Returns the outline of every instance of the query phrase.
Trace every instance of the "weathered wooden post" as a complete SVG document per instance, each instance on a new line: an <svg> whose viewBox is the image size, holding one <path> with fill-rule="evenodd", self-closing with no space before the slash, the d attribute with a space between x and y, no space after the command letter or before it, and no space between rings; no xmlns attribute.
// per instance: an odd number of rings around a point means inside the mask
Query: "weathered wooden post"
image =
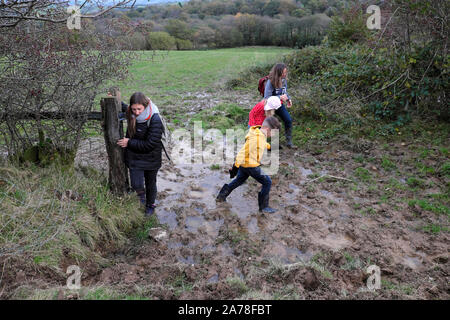
<svg viewBox="0 0 450 320"><path fill-rule="evenodd" d="M124 162L123 149L116 143L120 138L118 111L119 109L119 103L115 97L101 98L102 119L103 117L102 125L104 134L106 149L108 154L109 168L109 180L111 191L115 194L124 194L127 190L128 185L127 182L127 170Z"/></svg>
<svg viewBox="0 0 450 320"><path fill-rule="evenodd" d="M111 94L111 96L116 97L117 101L118 105L119 103L118 112L121 112L121 94L118 87L111 87L109 90L109 94ZM119 121L119 129L120 139L124 138L124 132L123 121Z"/></svg>
<svg viewBox="0 0 450 320"><path fill-rule="evenodd" d="M116 98L118 105L118 110L117 108L118 113L122 112L121 103L121 94L118 87L113 87L109 89L109 93ZM124 138L124 129L123 120L119 120L119 135L120 139ZM126 184L127 190L130 190L130 183L127 169L125 173L126 179ZM124 157L123 160L125 161Z"/></svg>

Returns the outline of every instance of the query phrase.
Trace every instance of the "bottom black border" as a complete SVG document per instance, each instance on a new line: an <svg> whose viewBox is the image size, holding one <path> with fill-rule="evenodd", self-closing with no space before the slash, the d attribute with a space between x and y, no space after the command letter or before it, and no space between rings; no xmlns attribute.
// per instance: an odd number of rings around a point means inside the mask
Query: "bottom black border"
<svg viewBox="0 0 450 320"><path fill-rule="evenodd" d="M5 316L9 310L15 317L23 313L40 315L45 317L54 316L59 318L68 316L85 318L95 316L103 318L106 316L123 317L127 320L130 315L138 314L143 319L187 319L191 320L208 319L297 319L331 315L333 318L337 316L364 318L368 316L374 317L392 315L392 311L400 313L403 317L416 315L420 311L426 311L428 317L432 313L445 312L444 307L448 305L446 301L376 301L370 300L366 301L330 300L298 301L238 300L213 300L149 301L73 301L0 301L0 309Z"/></svg>

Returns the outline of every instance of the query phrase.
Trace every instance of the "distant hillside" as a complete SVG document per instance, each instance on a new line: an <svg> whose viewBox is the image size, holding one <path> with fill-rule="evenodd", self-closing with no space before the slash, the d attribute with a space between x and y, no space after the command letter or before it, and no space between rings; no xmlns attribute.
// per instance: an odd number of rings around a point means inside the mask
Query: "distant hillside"
<svg viewBox="0 0 450 320"><path fill-rule="evenodd" d="M187 2L190 0L136 0L135 6L144 6L158 4L163 4L176 3L180 2L181 3Z"/></svg>
<svg viewBox="0 0 450 320"><path fill-rule="evenodd" d="M137 0L137 8L125 10L116 10L109 15L116 18L128 19L131 25L140 24L139 29L131 36L124 36L124 40L134 49L140 50L151 49L174 49L183 50L205 48L218 48L235 47L251 45L280 46L299 48L309 45L316 45L320 43L324 36L333 16L339 15L349 6L350 0L231 0L227 1L219 0L193 0L187 1L165 0Z"/></svg>

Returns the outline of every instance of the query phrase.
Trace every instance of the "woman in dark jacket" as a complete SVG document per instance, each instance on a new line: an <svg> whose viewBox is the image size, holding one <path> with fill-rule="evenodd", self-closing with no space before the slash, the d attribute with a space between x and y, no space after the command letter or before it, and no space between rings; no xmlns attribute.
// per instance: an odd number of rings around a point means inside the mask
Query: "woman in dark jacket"
<svg viewBox="0 0 450 320"><path fill-rule="evenodd" d="M118 141L118 145L126 149L125 154L125 163L129 168L132 187L143 200L144 193L146 198L146 207L145 212L148 217L154 213L157 190L156 181L157 173L161 166L162 150L162 144L161 139L163 130L163 126L157 110L152 110L153 103L141 92L135 92L130 99L130 106L127 111L127 121L128 125L126 137ZM145 181L145 190L142 184L142 174L144 175Z"/></svg>

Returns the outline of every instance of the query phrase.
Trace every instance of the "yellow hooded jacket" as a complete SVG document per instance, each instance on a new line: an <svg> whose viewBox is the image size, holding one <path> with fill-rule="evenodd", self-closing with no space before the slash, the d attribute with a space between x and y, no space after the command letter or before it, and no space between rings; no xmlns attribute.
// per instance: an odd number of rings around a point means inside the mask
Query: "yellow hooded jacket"
<svg viewBox="0 0 450 320"><path fill-rule="evenodd" d="M260 126L254 126L250 128L248 133L246 136L246 141L244 145L237 154L235 164L236 167L256 167L260 166L261 159L266 148L270 150L270 144L267 143L267 139L264 133L260 131Z"/></svg>

